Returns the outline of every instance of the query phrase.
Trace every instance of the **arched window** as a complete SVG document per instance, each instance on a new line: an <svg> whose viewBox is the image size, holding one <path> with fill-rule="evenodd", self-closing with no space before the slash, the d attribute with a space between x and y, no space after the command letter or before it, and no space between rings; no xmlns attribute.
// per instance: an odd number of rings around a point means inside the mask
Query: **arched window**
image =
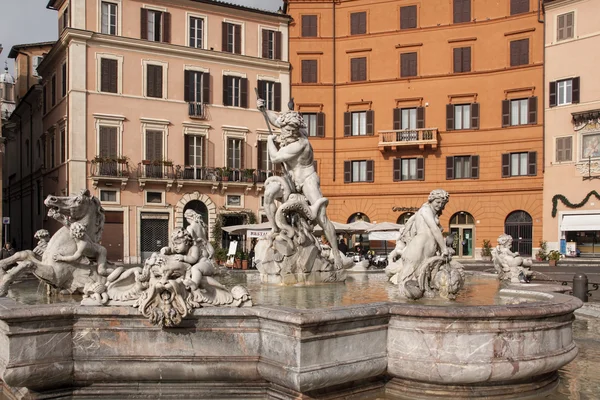
<svg viewBox="0 0 600 400"><path fill-rule="evenodd" d="M450 225L472 225L474 224L474 220L473 216L469 213L468 212L460 211L452 216L450 220Z"/></svg>
<svg viewBox="0 0 600 400"><path fill-rule="evenodd" d="M367 248L369 244L368 233L362 234L356 234L352 235L351 240L350 246L354 246L358 245L362 247L364 252L366 246ZM366 214L358 212L353 214L348 218L347 222L348 224L359 221L370 222L370 218Z"/></svg>
<svg viewBox="0 0 600 400"><path fill-rule="evenodd" d="M397 220L397 224L399 224L404 225L414 214L414 212L405 212L400 215Z"/></svg>
<svg viewBox="0 0 600 400"><path fill-rule="evenodd" d="M532 253L532 217L527 212L520 210L510 212L505 221L505 233L509 235L513 238L512 251L518 252L522 255L530 256Z"/></svg>
<svg viewBox="0 0 600 400"><path fill-rule="evenodd" d="M370 220L368 216L366 214L358 212L353 214L348 218L347 223L351 223L359 221L370 222Z"/></svg>
<svg viewBox="0 0 600 400"><path fill-rule="evenodd" d="M190 209L194 210L197 213L201 215L205 223L208 225L208 211L207 207L202 201L198 200L192 200L187 203L184 208L184 212ZM184 219L184 228L186 228L189 224L185 218Z"/></svg>

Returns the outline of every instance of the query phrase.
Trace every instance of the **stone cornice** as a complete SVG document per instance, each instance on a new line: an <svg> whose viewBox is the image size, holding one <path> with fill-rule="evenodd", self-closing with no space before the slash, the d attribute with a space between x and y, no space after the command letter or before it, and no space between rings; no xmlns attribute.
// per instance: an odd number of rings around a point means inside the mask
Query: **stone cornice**
<svg viewBox="0 0 600 400"><path fill-rule="evenodd" d="M559 8L563 6L571 5L572 4L581 2L581 0L554 0L552 1L544 1L544 8L547 10L551 10Z"/></svg>

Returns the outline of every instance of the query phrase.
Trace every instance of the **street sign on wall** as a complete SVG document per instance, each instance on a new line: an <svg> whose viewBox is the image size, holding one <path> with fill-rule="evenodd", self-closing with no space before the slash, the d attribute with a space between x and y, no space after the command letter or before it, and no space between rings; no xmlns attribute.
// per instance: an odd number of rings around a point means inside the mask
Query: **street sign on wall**
<svg viewBox="0 0 600 400"><path fill-rule="evenodd" d="M2 217L2 222L5 226L6 225L10 224L10 217Z"/></svg>

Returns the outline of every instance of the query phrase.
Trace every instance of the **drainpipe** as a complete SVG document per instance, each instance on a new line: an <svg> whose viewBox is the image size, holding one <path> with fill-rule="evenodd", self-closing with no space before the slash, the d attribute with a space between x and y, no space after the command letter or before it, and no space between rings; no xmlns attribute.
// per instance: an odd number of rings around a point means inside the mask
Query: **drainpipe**
<svg viewBox="0 0 600 400"><path fill-rule="evenodd" d="M34 231L33 204L33 142L33 105L27 101L23 100L23 102L29 107L30 115L29 122L30 126L30 130L29 135L30 135L29 144L29 175L30 197L30 206L29 210L31 210L30 219L30 226L31 230L29 232L32 236ZM20 214L23 215L23 212ZM23 236L23 234L20 235Z"/></svg>
<svg viewBox="0 0 600 400"><path fill-rule="evenodd" d="M333 81L332 85L333 93L333 182L337 181L336 180L336 125L337 106L336 83L336 0L332 0L333 24L332 44L333 50Z"/></svg>
<svg viewBox="0 0 600 400"><path fill-rule="evenodd" d="M545 39L546 32L545 17L545 11L544 14L544 19L541 18L542 14L543 4L543 0L538 0L538 17L537 21L543 25L543 70L542 93L542 108L541 106L542 114L542 138L543 142L542 153L542 173L545 174L545 167L546 145L545 139L546 135L545 114L545 93L546 83L545 79L546 75L546 61L545 54L546 56Z"/></svg>

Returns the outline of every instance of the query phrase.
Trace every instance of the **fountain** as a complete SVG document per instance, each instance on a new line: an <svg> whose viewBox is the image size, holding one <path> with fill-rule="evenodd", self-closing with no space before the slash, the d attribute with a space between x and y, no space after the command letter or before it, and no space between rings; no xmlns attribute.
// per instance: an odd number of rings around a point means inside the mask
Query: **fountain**
<svg viewBox="0 0 600 400"><path fill-rule="evenodd" d="M302 149L300 170L293 170L295 179L306 178L304 182L293 181L287 176L267 182L266 203L273 231L260 250L260 275L240 275L247 281L224 284L217 281L205 232L199 219L186 230L175 230L170 245L148 259L142 267L116 268L105 260L105 250L98 242L102 234L103 212L97 199L87 191L65 198L50 196L45 200L51 216L65 224L48 242L42 232L37 250L17 253L13 258L0 263L0 267L19 262L0 278L0 294L19 298L19 284L10 287L24 271L30 271L40 280L60 290L51 304L25 304L8 297L0 297L0 374L3 396L10 399L107 397L269 399L466 398L511 399L547 393L557 385L557 370L574 359L578 352L572 337L573 312L583 304L572 296L551 292L544 286L509 286L487 303L477 298L465 305L460 294L477 287L451 257L436 220L448 198L443 190L434 191L413 222L414 226L394 270L398 286L382 281L380 286L388 294L360 304L368 286L353 290L354 280L333 285L314 284L346 280L344 262L330 237L331 254L323 255L311 231L316 223L331 237L325 206L312 165L311 145ZM307 138L296 136L302 125L296 113L274 118L282 130L278 148L274 136L269 138L269 152L275 161ZM267 302L268 294L276 292L297 300L289 302ZM498 284L496 276L483 276L473 279ZM253 276L259 283L248 292L247 288ZM319 299L307 306L297 299Z"/></svg>

